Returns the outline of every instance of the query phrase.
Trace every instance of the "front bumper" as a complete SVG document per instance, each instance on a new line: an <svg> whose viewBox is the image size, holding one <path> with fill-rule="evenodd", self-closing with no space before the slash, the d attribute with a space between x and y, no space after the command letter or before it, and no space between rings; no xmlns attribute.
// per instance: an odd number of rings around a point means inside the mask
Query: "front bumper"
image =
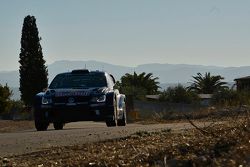
<svg viewBox="0 0 250 167"><path fill-rule="evenodd" d="M114 106L112 105L108 105L105 103L98 103L82 104L78 104L74 103L72 104L62 104L42 105L41 104L39 112L40 111L44 118L50 122L64 122L85 121L100 121L104 120L114 114Z"/></svg>

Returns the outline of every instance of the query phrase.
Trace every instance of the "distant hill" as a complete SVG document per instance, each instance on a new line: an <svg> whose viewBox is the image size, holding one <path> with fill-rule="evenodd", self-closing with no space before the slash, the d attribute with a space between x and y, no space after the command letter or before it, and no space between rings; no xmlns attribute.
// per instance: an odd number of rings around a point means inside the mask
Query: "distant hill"
<svg viewBox="0 0 250 167"><path fill-rule="evenodd" d="M11 99L15 100L19 100L21 95L18 87L11 87L12 94Z"/></svg>
<svg viewBox="0 0 250 167"><path fill-rule="evenodd" d="M159 77L160 83L186 83L192 81L192 76L197 74L198 72L202 73L209 72L214 75L222 75L225 79L225 81L229 82L233 82L234 79L239 77L248 76L250 75L250 66L236 67L228 67L208 66L198 65L176 64L161 64L157 63L147 64L143 64L136 67L122 66L116 65L95 61L58 61L48 66L49 73L51 79L57 74L61 72L67 71L71 71L73 69L85 68L85 64L87 69L94 70L103 70L113 74L118 81L125 73L132 73L135 71L138 73L145 72L147 73L152 72L155 77Z"/></svg>
<svg viewBox="0 0 250 167"><path fill-rule="evenodd" d="M250 66L238 67L229 67L207 66L197 65L175 64L156 64L158 63L146 64L140 65L136 67L122 66L116 65L95 61L70 61L64 60L66 61L57 61L52 64L48 65L49 76L50 82L52 78L53 79L56 74L63 72L71 71L73 69L87 68L91 70L103 70L113 74L118 81L122 75L123 76L126 73L131 73L135 71L139 73L142 72L152 72L155 77L159 77L160 83L186 83L192 81L192 76L199 72L201 73L210 72L215 75L221 75L225 77L225 81L232 82L235 78L239 77L248 76L250 75ZM0 73L0 83L3 84L8 83L9 86L14 87L19 87L19 75L18 71L5 71Z"/></svg>
<svg viewBox="0 0 250 167"><path fill-rule="evenodd" d="M19 85L19 72L17 71L3 71L5 72L0 72L0 83L1 85L5 85L7 83L9 86L14 87L18 87Z"/></svg>
<svg viewBox="0 0 250 167"><path fill-rule="evenodd" d="M86 67L87 69L91 70L95 70L106 71L113 74L116 79L120 79L125 73L129 73L133 72L134 68L130 67L115 65L102 62L94 61L57 61L52 64L48 66L49 76L50 79L53 79L55 75L62 72L66 72L71 71L74 69L82 69Z"/></svg>
<svg viewBox="0 0 250 167"><path fill-rule="evenodd" d="M123 66L110 64L102 62L96 61L71 61L66 60L62 61L57 61L49 65L48 66L49 76L49 80L53 79L56 74L63 72L72 71L70 70L75 69L86 68L92 70L103 70L113 74L117 80L126 73L131 73L135 71L139 73L142 72L152 72L154 77L159 77L159 82L163 85L170 85L178 83L186 84L192 80L192 76L199 72L201 73L210 72L214 75L221 75L225 77L225 81L232 82L236 78L250 75L250 66L236 67L229 67L207 66L198 65L176 64L161 64L157 63L147 64L143 64L136 67ZM0 83L3 84L7 83L11 87L19 87L19 75L18 71L5 71L0 73Z"/></svg>
<svg viewBox="0 0 250 167"><path fill-rule="evenodd" d="M142 72L152 72L154 76L160 77L159 78L160 83L186 83L191 81L193 75L199 72L201 73L210 72L215 75L221 75L225 77L225 81L232 82L235 78L239 77L248 76L250 75L250 66L236 67L229 67L207 66L197 65L175 64L156 64L158 63L146 64L140 65L136 67L122 66L116 65L95 61L69 61L65 60L63 61L57 61L52 64L48 65L49 76L50 82L56 74L63 72L71 71L72 69L87 68L91 70L103 70L113 74L115 78L119 80L121 76L127 73L131 73L135 71L139 73ZM8 83L9 86L14 87L19 87L19 75L18 71L5 71L0 73L0 83L3 84Z"/></svg>

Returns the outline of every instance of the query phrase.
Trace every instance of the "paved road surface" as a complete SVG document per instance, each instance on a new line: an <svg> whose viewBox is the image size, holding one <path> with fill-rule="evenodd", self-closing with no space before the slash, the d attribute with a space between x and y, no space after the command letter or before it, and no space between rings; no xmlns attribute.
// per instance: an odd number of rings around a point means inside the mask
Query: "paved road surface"
<svg viewBox="0 0 250 167"><path fill-rule="evenodd" d="M50 148L50 147L63 146L77 145L90 142L95 142L124 137L128 136L136 132L141 131L159 131L164 129L181 130L187 129L193 127L188 123L182 123L160 124L143 125L139 124L129 124L125 127L114 127L110 128L106 127L105 123L89 122L77 122L71 123L65 125L64 130L54 130L51 125L47 131L42 131L38 132L34 129L19 132L11 133L4 133L0 134L0 156L5 156L23 154ZM204 123L198 123L199 126L204 126Z"/></svg>

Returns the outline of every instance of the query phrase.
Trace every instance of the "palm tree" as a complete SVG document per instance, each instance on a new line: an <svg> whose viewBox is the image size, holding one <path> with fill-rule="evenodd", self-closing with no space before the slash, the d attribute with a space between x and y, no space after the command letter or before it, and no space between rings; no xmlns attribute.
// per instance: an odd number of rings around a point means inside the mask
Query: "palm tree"
<svg viewBox="0 0 250 167"><path fill-rule="evenodd" d="M152 94L156 94L158 91L159 85L158 87L159 82L156 81L160 78L156 77L154 78L152 73L150 73L146 74L145 72L138 74L135 72L132 74L126 73L125 75L121 77L121 84L119 81L117 84L120 89L122 93L133 95L141 95Z"/></svg>
<svg viewBox="0 0 250 167"><path fill-rule="evenodd" d="M225 84L227 83L225 82L220 81L224 79L223 77L219 75L213 76L209 73L211 72L206 72L204 76L200 73L197 73L197 76L192 76L194 80L193 81L192 85L189 88L188 86L188 90L194 91L198 93L211 94L212 94L221 90L228 88Z"/></svg>

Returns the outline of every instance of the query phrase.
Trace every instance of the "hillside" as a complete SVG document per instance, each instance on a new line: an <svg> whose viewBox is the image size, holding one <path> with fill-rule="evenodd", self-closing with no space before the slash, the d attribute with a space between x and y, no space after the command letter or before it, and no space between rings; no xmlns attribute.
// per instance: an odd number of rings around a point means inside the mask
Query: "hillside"
<svg viewBox="0 0 250 167"><path fill-rule="evenodd" d="M221 75L225 77L225 81L232 82L235 78L250 75L250 66L238 67L229 67L207 66L198 65L174 64L156 64L156 63L140 65L136 67L122 66L116 65L95 61L69 61L66 60L62 61L57 61L52 64L48 65L49 77L50 81L57 74L61 72L65 72L70 71L73 69L85 68L85 67L91 70L103 70L113 74L116 79L120 79L120 77L126 73L132 73L133 71L140 72L152 72L154 76L159 77L160 84L169 83L186 83L191 81L193 75L199 72L203 73L206 72L210 72L215 75ZM19 75L18 71L12 71L8 72L0 72L0 83L3 84L7 83L11 87L19 87Z"/></svg>

